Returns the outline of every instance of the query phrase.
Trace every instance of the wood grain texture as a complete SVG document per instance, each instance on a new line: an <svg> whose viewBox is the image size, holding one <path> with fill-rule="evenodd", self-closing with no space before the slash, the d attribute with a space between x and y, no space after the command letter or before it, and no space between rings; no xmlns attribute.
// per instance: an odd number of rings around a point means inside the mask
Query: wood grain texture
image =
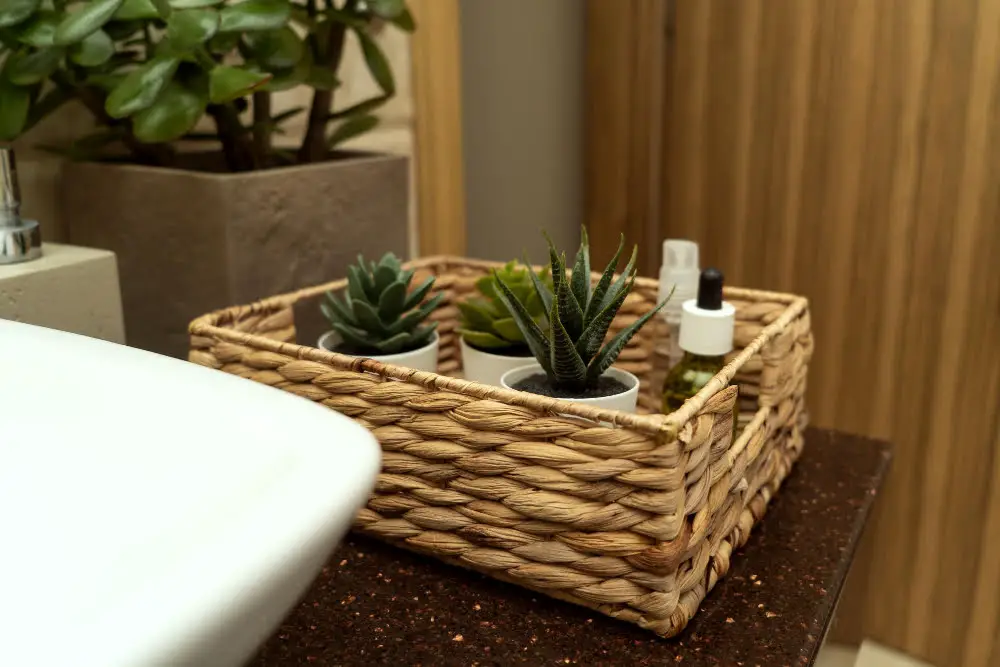
<svg viewBox="0 0 1000 667"><path fill-rule="evenodd" d="M411 40L412 76L416 149L416 169L419 247L421 255L449 254L464 255L466 248L465 204L462 149L461 112L460 28L458 0L411 0L409 5L418 27Z"/></svg>
<svg viewBox="0 0 1000 667"><path fill-rule="evenodd" d="M640 238L655 249L666 236L699 240L704 263L721 266L731 283L806 294L810 299L818 347L812 364L809 397L813 424L891 439L895 445L894 467L841 609L838 633L846 641L868 636L944 667L1000 665L1000 420L1000 208L1000 0L703 0L677 3L668 17L662 65L642 68L665 77L650 88L663 90L660 117L651 112L608 126L588 119L588 218L592 236L605 244L627 215L650 210L638 186L598 184L598 176L627 179L639 169L633 137L656 135L635 123L659 123L662 192L657 210L659 229ZM635 102L642 41L656 39L660 29L637 20L639 2L628 0L590 37L588 108L614 108L620 116ZM660 262L646 253L644 269L650 273ZM600 35L618 37L606 47ZM639 233L649 225L628 222ZM602 3L591 0L592 18Z"/></svg>

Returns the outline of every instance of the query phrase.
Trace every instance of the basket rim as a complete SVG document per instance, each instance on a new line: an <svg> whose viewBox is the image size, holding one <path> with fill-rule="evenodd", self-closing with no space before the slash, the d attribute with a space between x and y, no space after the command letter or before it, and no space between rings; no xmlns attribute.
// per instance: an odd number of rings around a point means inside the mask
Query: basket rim
<svg viewBox="0 0 1000 667"><path fill-rule="evenodd" d="M265 314L291 306L298 301L345 287L348 280L341 279L262 299L246 305L238 305L216 310L194 319L187 328L191 335L211 338L308 361L323 363L340 370L369 373L422 386L427 389L446 390L484 400L493 400L525 408L561 415L570 415L601 423L607 423L663 438L667 441L676 439L679 429L702 408L712 396L729 385L738 370L775 335L808 309L808 298L794 294L733 287L725 287L726 297L757 301L770 301L787 305L780 316L764 327L758 335L696 394L677 410L668 414L643 415L595 407L565 399L552 398L384 363L369 358L353 357L309 346L278 341L261 335L242 332L219 325L224 320L238 321L249 315ZM449 255L436 255L405 262L408 269L462 267L485 269L503 266L504 262L468 258ZM638 276L636 285L647 288L657 288L658 280Z"/></svg>

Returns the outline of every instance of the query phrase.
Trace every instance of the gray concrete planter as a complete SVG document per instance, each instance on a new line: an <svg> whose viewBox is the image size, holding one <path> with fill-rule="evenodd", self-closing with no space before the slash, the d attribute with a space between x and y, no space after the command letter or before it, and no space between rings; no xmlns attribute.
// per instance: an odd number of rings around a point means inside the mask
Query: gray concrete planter
<svg viewBox="0 0 1000 667"><path fill-rule="evenodd" d="M340 278L359 252L374 258L390 250L405 258L407 251L408 169L406 156L358 154L329 162L238 174L147 167L112 163L67 163L63 169L60 196L61 213L69 243L111 250L117 254L128 344L177 357L186 357L188 345L187 325L191 319L218 308L243 303Z"/></svg>

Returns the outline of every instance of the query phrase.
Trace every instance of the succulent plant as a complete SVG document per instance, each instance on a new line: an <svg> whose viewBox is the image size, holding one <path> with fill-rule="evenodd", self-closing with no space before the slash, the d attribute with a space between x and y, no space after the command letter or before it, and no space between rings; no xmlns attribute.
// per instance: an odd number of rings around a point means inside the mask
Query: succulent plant
<svg viewBox="0 0 1000 667"><path fill-rule="evenodd" d="M348 285L341 298L328 291L321 305L321 311L341 338L346 351L356 354L391 354L410 351L428 344L438 323L422 324L445 296L439 294L422 303L436 281L432 275L411 292L407 292L414 271L402 269L399 259L391 252L385 254L378 263L367 261L359 254L357 265L348 266Z"/></svg>
<svg viewBox="0 0 1000 667"><path fill-rule="evenodd" d="M578 392L597 386L599 378L612 365L631 338L660 310L669 297L603 344L611 323L634 285L636 269L637 246L634 250L625 270L615 279L614 274L624 247L623 235L617 251L595 286L591 284L589 244L585 228L572 271L567 275L565 254L558 254L552 242L548 239L551 270L554 286L551 290L530 273L536 294L548 312L549 329L545 331L536 323L526 305L503 281L499 272L493 274L498 296L511 312L531 351L546 373L549 383L556 389Z"/></svg>
<svg viewBox="0 0 1000 667"><path fill-rule="evenodd" d="M509 310L497 294L494 277L488 274L476 281L476 286L481 296L457 303L462 315L462 324L458 331L469 344L480 349L496 352L528 350L527 342ZM542 328L547 328L546 311L533 286L530 268L519 268L516 261L510 261L496 272L499 278L522 303L534 321ZM552 281L547 267L536 275L543 285L552 288Z"/></svg>
<svg viewBox="0 0 1000 667"><path fill-rule="evenodd" d="M372 26L387 22L405 31L414 30L414 20L402 0L1 0L0 13L0 142L15 139L70 99L79 100L102 129L62 149L75 160L106 157L108 147L124 147L138 163L171 167L177 154L169 142L180 139L219 142L231 172L326 160L332 147L373 128L379 119L372 113L394 95L396 88L389 61L372 35ZM348 34L355 36L378 93L367 99L334 110L332 104ZM297 152L275 148L272 138L290 118L307 110L301 107L272 114L272 93L303 85L313 90L305 135ZM206 115L214 121L214 132L195 131L196 124Z"/></svg>

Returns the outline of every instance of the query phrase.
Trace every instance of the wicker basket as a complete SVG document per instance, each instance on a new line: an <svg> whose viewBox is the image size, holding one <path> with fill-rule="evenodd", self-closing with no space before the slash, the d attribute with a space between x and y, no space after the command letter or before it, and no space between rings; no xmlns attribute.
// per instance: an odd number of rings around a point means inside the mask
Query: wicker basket
<svg viewBox="0 0 1000 667"><path fill-rule="evenodd" d="M373 431L383 446L383 471L367 507L358 514L355 529L401 546L637 624L665 637L678 633L697 610L702 599L728 569L732 550L743 543L802 449L806 417L804 397L812 340L805 297L743 289L727 289L726 296L737 308L736 349L729 364L701 392L673 414L658 414L665 325L651 323L633 339L616 364L636 374L643 382L639 414L629 414L463 381L460 376L456 302L473 292L475 280L496 264L452 257L436 257L410 263L418 275L437 275L436 288L447 297L432 317L441 323L440 375L340 355L296 343L296 317L316 310L314 302L326 290L344 288L344 280L203 316L192 323L190 361L261 382L312 400L355 418ZM612 327L612 335L655 304L657 282L640 278ZM733 442L732 410L736 395L733 378L740 384L742 430Z"/></svg>

